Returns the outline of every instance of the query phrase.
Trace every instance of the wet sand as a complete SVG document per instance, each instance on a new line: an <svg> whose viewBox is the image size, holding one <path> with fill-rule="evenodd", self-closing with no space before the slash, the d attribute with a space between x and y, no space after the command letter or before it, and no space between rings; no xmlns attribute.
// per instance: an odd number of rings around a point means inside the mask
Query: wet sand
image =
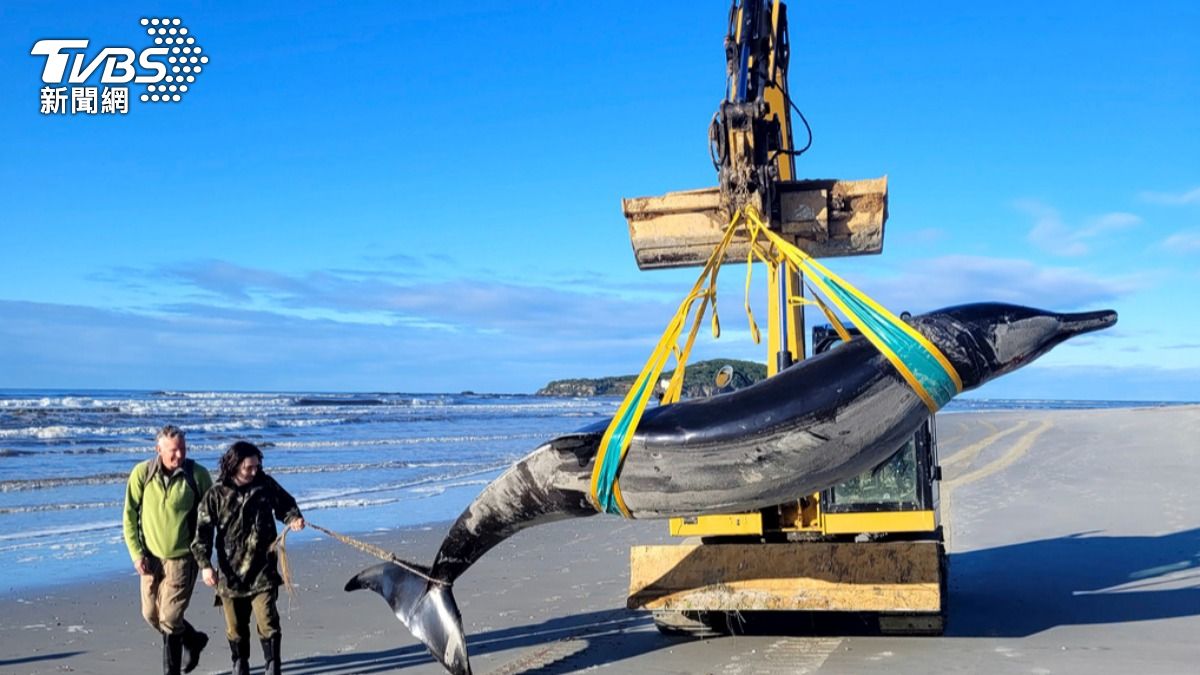
<svg viewBox="0 0 1200 675"><path fill-rule="evenodd" d="M1082 411L1026 411L943 415L938 418L943 510L951 554L949 626L943 638L884 637L844 628L824 636L794 625L784 634L729 636L698 641L658 634L646 613L624 610L630 544L668 543L665 522L628 522L601 516L533 528L498 546L460 579L456 589L476 674L568 673L602 669L614 673L917 673L940 672L1039 673L1188 673L1200 662L1200 433L1200 406ZM377 594L342 592L344 581L376 559L310 531L288 538L298 595L281 597L285 672L306 675L400 672L425 675L444 672L406 632ZM137 604L137 578L130 573L32 592L0 593L0 673L154 673L159 664L159 639L141 620ZM187 617L213 639L196 673L229 672L222 622L210 590L199 584ZM414 561L429 562L448 524L419 529L373 533L363 538ZM261 669L261 652L254 645L251 666Z"/></svg>

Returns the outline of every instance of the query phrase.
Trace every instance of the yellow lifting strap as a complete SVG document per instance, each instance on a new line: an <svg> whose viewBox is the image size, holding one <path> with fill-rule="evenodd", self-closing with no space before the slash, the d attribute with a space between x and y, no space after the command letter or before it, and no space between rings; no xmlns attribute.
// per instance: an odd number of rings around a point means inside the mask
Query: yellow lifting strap
<svg viewBox="0 0 1200 675"><path fill-rule="evenodd" d="M805 272L805 279L811 290L813 285L847 317L851 319L860 332L884 355L923 401L932 414L962 390L961 380L954 367L935 345L901 319L852 285L826 268L809 255L768 228L751 208L746 208L745 213L751 241L751 250L760 252L764 259L785 265L794 271ZM824 311L831 319L843 340L848 337L844 328L821 302ZM766 240L770 247L761 246L760 237Z"/></svg>
<svg viewBox="0 0 1200 675"><path fill-rule="evenodd" d="M670 354L676 357L676 369L662 399L663 405L678 400L681 393L687 359L709 302L713 305L713 336L719 337L720 328L716 308L716 283L721 262L737 228L739 217L735 215L720 241L714 249L692 289L680 305L603 435L593 471L589 496L592 503L599 511L632 517L621 496L617 476L621 462ZM701 301L691 322L692 326L684 347L680 349L677 342L697 300Z"/></svg>
<svg viewBox="0 0 1200 675"><path fill-rule="evenodd" d="M718 272L734 233L741 228L749 237L745 305L754 342L760 342L760 334L752 313L749 299L752 268L755 259L805 274L813 300L797 296L788 297L789 303L818 305L843 340L850 340L849 332L820 295L832 302L895 367L933 413L963 388L954 368L935 346L899 318L766 227L752 207L735 212L719 244L714 249L690 293L684 299L602 437L592 474L589 499L598 511L633 517L620 494L619 480L620 466L670 353L676 356L677 365L661 404L675 403L681 394L686 363L708 303L713 304L713 335L719 338L719 322L716 311L716 284ZM677 342L698 299L699 305L691 321L692 327L682 349Z"/></svg>

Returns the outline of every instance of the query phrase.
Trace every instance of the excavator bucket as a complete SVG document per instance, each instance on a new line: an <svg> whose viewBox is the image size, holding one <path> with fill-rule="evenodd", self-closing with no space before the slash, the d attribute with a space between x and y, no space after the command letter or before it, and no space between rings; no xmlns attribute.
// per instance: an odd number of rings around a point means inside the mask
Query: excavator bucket
<svg viewBox="0 0 1200 675"><path fill-rule="evenodd" d="M810 255L819 258L881 253L887 210L887 176L881 178L853 181L831 180L786 181L778 184L779 218L772 221L772 228ZM649 269L703 265L727 229L730 216L723 207L719 188L675 192L657 197L641 197L622 200L636 260L640 269ZM735 235L724 262L745 262L748 251L747 237Z"/></svg>

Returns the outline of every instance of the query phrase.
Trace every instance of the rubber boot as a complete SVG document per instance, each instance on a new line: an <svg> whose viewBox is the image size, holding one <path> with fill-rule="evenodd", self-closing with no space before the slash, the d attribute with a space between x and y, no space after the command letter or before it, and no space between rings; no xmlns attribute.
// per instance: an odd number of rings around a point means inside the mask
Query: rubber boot
<svg viewBox="0 0 1200 675"><path fill-rule="evenodd" d="M272 637L261 639L261 642L265 660L264 675L280 675L281 671L281 658L280 654L281 640L281 633L276 633Z"/></svg>
<svg viewBox="0 0 1200 675"><path fill-rule="evenodd" d="M248 662L249 654L249 640L230 640L229 643L232 661L231 675L249 675L249 666Z"/></svg>
<svg viewBox="0 0 1200 675"><path fill-rule="evenodd" d="M181 675L182 648L182 634L163 634L163 671L164 675Z"/></svg>
<svg viewBox="0 0 1200 675"><path fill-rule="evenodd" d="M183 639L183 656L182 673L190 673L197 667L202 650L205 648L209 640L208 636L204 633L197 631L191 626L187 624Z"/></svg>

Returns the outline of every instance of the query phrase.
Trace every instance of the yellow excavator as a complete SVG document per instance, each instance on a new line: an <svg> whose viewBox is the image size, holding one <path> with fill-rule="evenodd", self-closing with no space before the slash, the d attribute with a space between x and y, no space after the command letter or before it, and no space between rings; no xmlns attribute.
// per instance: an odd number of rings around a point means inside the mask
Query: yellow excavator
<svg viewBox="0 0 1200 675"><path fill-rule="evenodd" d="M938 467L933 417L883 464L847 482L763 511L671 519L670 534L685 538L681 544L632 547L629 608L652 610L656 625L665 633L703 635L738 630L738 618L761 612L820 612L814 617L853 616L885 633L940 634L945 622L947 563L938 513ZM709 145L718 177L717 187L622 200L636 261L641 269L705 265L736 211L751 206L771 229L815 258L880 253L888 202L886 177L866 180L796 180L795 159L811 145L811 130L788 94L789 49L786 5L778 0L733 0L726 39L727 90L710 126ZM806 355L802 277L783 266L768 263L768 375L773 375ZM820 325L813 330L812 354L837 348L838 334ZM746 262L749 242L735 237L726 254L728 262ZM793 144L792 110L804 124L806 143L799 149Z"/></svg>

